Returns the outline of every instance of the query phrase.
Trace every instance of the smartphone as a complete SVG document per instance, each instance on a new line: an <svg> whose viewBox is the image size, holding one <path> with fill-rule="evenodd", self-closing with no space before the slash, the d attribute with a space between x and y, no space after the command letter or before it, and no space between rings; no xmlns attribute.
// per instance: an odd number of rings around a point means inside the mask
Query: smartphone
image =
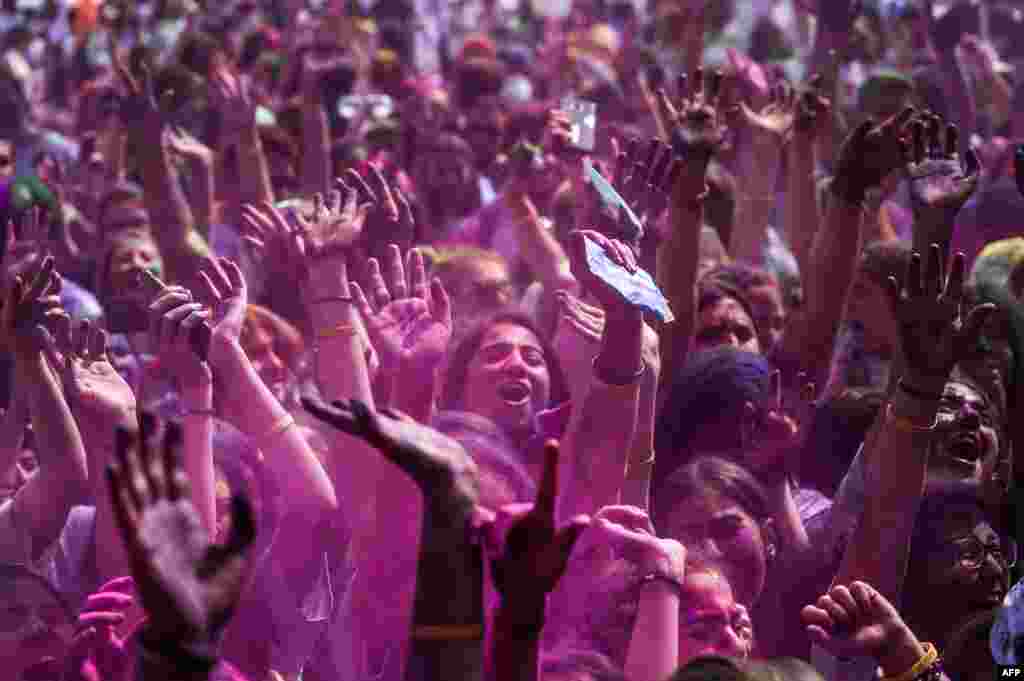
<svg viewBox="0 0 1024 681"><path fill-rule="evenodd" d="M107 330L112 333L143 333L149 331L149 306L169 288L154 274L147 270L137 270L132 293L112 298L105 302L105 319ZM205 321L193 327L189 340L193 350L199 358L205 361L208 354L212 331L210 325Z"/></svg>
<svg viewBox="0 0 1024 681"><path fill-rule="evenodd" d="M586 152L591 152L595 149L596 138L597 106L594 102L569 96L563 99L561 105L561 110L568 114L571 125L571 143L574 148Z"/></svg>

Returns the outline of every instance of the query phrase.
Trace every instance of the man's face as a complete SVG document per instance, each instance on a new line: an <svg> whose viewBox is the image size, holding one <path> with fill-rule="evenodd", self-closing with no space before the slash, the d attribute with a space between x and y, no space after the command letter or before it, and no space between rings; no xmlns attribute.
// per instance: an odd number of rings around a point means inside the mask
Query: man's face
<svg viewBox="0 0 1024 681"><path fill-rule="evenodd" d="M0 140L0 180L13 177L16 160L13 144L8 140Z"/></svg>

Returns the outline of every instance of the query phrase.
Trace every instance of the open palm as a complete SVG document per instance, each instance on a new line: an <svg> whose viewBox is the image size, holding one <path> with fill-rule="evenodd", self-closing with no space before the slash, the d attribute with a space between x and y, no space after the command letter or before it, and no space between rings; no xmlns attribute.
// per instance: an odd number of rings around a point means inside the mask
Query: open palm
<svg viewBox="0 0 1024 681"><path fill-rule="evenodd" d="M57 338L64 360L62 380L71 405L78 419L116 425L122 418L136 410L136 400L132 389L112 365L107 354L107 333L88 321L81 322L77 329L73 329L69 321L58 323Z"/></svg>
<svg viewBox="0 0 1024 681"><path fill-rule="evenodd" d="M400 365L431 369L437 366L444 357L451 339L453 325L450 301L440 281L436 279L428 284L422 254L417 250L410 251L404 264L398 247L393 245L389 247L387 267L390 283L386 282L377 259L370 259L368 265L370 294L372 301L357 283L351 285L354 300L363 317L374 346L380 354L382 363L393 366Z"/></svg>

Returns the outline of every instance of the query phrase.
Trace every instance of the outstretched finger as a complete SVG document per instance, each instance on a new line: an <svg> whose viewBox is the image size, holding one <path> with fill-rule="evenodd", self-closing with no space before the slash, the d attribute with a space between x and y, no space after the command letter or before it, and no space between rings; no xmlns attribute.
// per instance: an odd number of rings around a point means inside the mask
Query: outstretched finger
<svg viewBox="0 0 1024 681"><path fill-rule="evenodd" d="M390 281L390 290L394 300L402 300L407 298L409 293L409 289L402 257L399 248L396 244L390 244L387 249L388 265L388 270Z"/></svg>
<svg viewBox="0 0 1024 681"><path fill-rule="evenodd" d="M255 519L252 507L247 498L239 494L234 494L231 499L231 529L224 548L228 556L242 556L252 544L256 535Z"/></svg>
<svg viewBox="0 0 1024 681"><path fill-rule="evenodd" d="M399 217L399 213L397 204L389 186L384 176L379 167L371 164L371 175L376 190L376 194L380 199L387 216L389 220L396 221Z"/></svg>
<svg viewBox="0 0 1024 681"><path fill-rule="evenodd" d="M409 250L406 260L406 273L409 277L411 296L425 300L429 300L430 290L426 272L426 268L422 253L417 247Z"/></svg>
<svg viewBox="0 0 1024 681"><path fill-rule="evenodd" d="M119 480L119 488L125 500L125 508L136 515L140 514L145 501L144 489L141 493L135 481L141 474L138 464L138 458L134 453L138 443L138 434L119 427L115 435L115 455L114 468Z"/></svg>
<svg viewBox="0 0 1024 681"><path fill-rule="evenodd" d="M931 298L936 298L942 294L944 281L944 266L942 250L939 245L932 243L929 249L928 265L925 271L924 278L925 294Z"/></svg>
<svg viewBox="0 0 1024 681"><path fill-rule="evenodd" d="M709 74L708 83L708 93L706 99L711 106L717 108L720 99L724 77L722 70L716 69Z"/></svg>
<svg viewBox="0 0 1024 681"><path fill-rule="evenodd" d="M431 281L429 305L432 316L435 320L445 323L450 324L452 317L452 312L450 299L442 282L439 278L435 277Z"/></svg>
<svg viewBox="0 0 1024 681"><path fill-rule="evenodd" d="M904 284L904 290L908 298L915 299L922 297L924 294L924 287L922 283L922 259L920 253L912 253L908 262Z"/></svg>
<svg viewBox="0 0 1024 681"><path fill-rule="evenodd" d="M550 439L544 443L544 466L534 506L533 513L544 520L549 526L553 527L555 523L555 510L558 491L558 468L560 452L560 446L557 440Z"/></svg>
<svg viewBox="0 0 1024 681"><path fill-rule="evenodd" d="M949 300L958 301L962 300L964 280L966 275L966 262L965 255L961 252L957 252L953 256L943 292L943 296Z"/></svg>
<svg viewBox="0 0 1024 681"><path fill-rule="evenodd" d="M353 169L349 169L344 174L348 184L354 187L359 192L360 200L363 204L378 204L378 198L371 188L360 174Z"/></svg>
<svg viewBox="0 0 1024 681"><path fill-rule="evenodd" d="M946 129L946 136L945 140L946 144L945 153L946 157L951 158L955 158L959 148L959 128L954 124L949 124Z"/></svg>

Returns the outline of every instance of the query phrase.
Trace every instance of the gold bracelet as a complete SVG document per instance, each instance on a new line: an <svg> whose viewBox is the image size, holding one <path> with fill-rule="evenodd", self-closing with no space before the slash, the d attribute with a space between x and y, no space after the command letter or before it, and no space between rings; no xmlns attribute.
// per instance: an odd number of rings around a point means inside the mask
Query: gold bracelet
<svg viewBox="0 0 1024 681"><path fill-rule="evenodd" d="M270 429L261 437L257 441L260 443L264 443L268 441L272 438L282 433L295 424L294 419L290 413L286 413L285 415L278 419Z"/></svg>
<svg viewBox="0 0 1024 681"><path fill-rule="evenodd" d="M422 625L414 627L412 635L413 639L423 641L473 641L482 640L484 635L483 624L474 625Z"/></svg>
<svg viewBox="0 0 1024 681"><path fill-rule="evenodd" d="M355 325L347 323L343 323L331 328L322 330L321 330L316 333L317 338L322 339L353 336L358 335L358 330Z"/></svg>
<svg viewBox="0 0 1024 681"><path fill-rule="evenodd" d="M906 432L913 432L930 433L934 431L938 422L938 415L930 425L926 427L917 425L907 417L899 415L894 412L892 403L890 401L887 406L887 419L896 429Z"/></svg>
<svg viewBox="0 0 1024 681"><path fill-rule="evenodd" d="M938 659L939 655L937 648L931 642L926 642L921 644L925 650L920 659L909 669L900 674L893 676L883 676L881 681L911 681L932 667Z"/></svg>

